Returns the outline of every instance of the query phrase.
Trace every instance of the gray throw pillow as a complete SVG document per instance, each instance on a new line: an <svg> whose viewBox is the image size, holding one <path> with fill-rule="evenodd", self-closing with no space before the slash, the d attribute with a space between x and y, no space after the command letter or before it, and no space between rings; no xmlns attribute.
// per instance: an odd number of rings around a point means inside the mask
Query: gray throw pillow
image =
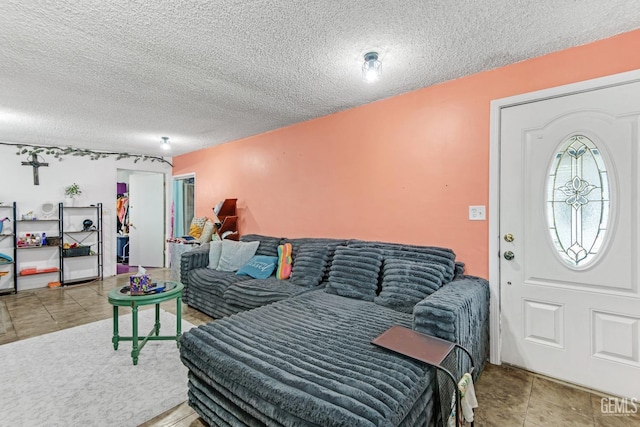
<svg viewBox="0 0 640 427"><path fill-rule="evenodd" d="M290 280L292 284L311 287L319 285L325 274L327 263L329 259L329 248L324 244L305 244L298 249L296 257L293 258L293 266Z"/></svg>
<svg viewBox="0 0 640 427"><path fill-rule="evenodd" d="M222 249L217 270L222 271L237 271L254 256L260 244L260 241L247 242L224 240L222 242Z"/></svg>
<svg viewBox="0 0 640 427"><path fill-rule="evenodd" d="M210 243L209 259L209 263L208 268L213 269L217 269L220 260L222 249L222 241L214 241Z"/></svg>
<svg viewBox="0 0 640 427"><path fill-rule="evenodd" d="M378 287L378 278L383 259L382 252L375 248L354 248L339 246L336 249L329 272L329 283L324 292L336 294L347 297L370 301L374 301Z"/></svg>
<svg viewBox="0 0 640 427"><path fill-rule="evenodd" d="M412 313L415 305L440 288L443 284L447 268L440 263L425 261L409 261L402 259L386 258L383 265L382 289L380 293L373 301L378 304L401 312Z"/></svg>

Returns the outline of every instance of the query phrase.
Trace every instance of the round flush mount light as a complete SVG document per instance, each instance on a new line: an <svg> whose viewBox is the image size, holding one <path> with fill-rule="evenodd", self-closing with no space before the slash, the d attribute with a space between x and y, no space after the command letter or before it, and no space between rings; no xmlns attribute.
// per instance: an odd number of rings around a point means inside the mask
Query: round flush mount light
<svg viewBox="0 0 640 427"><path fill-rule="evenodd" d="M164 150L167 150L171 148L170 146L169 137L164 136L160 138L162 139L161 146Z"/></svg>
<svg viewBox="0 0 640 427"><path fill-rule="evenodd" d="M362 66L362 75L365 82L371 83L376 81L380 78L381 74L381 62L378 58L378 52L369 52L364 55L364 62Z"/></svg>

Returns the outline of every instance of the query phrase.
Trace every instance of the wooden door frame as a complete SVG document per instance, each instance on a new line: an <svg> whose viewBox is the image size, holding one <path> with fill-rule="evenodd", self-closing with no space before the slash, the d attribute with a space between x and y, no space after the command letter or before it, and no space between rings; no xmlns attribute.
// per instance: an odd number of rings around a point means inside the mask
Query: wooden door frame
<svg viewBox="0 0 640 427"><path fill-rule="evenodd" d="M500 326L501 317L500 300L501 293L500 280L500 156L501 109L528 103L561 97L634 82L640 82L640 70L626 72L537 91L494 100L490 104L490 154L489 199L489 225L488 236L490 296L491 300L490 313L490 364L501 364L501 344L502 340Z"/></svg>

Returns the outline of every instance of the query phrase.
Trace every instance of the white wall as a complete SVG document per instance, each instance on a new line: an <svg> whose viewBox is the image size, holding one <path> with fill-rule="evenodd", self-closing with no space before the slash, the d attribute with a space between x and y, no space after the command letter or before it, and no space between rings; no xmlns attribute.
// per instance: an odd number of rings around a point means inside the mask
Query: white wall
<svg viewBox="0 0 640 427"><path fill-rule="evenodd" d="M112 276L116 274L115 254L116 250L116 219L115 215L116 185L118 177L118 169L126 169L136 171L159 172L165 174L165 182L170 184L172 168L164 163L145 161L134 162L128 159L115 160L115 156L98 160L91 160L87 157L78 157L66 156L60 161L49 155L42 156L49 166L39 168L40 186L33 185L33 167L20 165L22 161L28 160L26 155L16 155L17 147L0 146L0 201L6 204L15 201L18 206L17 216L32 210L36 216L40 215L40 205L47 200L56 203L63 202L65 187L75 182L81 187L82 195L76 200L76 205L87 205L103 202L104 254L104 276ZM38 277L19 279L18 290L44 286L52 279L47 275L42 275L38 284L27 282ZM170 218L171 185L166 185L166 218Z"/></svg>

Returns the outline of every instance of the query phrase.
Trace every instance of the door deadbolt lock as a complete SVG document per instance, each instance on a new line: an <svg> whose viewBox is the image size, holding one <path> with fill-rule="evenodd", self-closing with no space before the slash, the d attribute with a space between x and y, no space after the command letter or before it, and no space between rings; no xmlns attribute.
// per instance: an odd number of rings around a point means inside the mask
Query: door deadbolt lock
<svg viewBox="0 0 640 427"><path fill-rule="evenodd" d="M511 251L506 251L503 256L504 256L505 259L511 261L509 260L513 260L515 257L514 253Z"/></svg>
<svg viewBox="0 0 640 427"><path fill-rule="evenodd" d="M513 234L509 233L504 235L504 240L507 242L512 242L514 241L514 237Z"/></svg>

